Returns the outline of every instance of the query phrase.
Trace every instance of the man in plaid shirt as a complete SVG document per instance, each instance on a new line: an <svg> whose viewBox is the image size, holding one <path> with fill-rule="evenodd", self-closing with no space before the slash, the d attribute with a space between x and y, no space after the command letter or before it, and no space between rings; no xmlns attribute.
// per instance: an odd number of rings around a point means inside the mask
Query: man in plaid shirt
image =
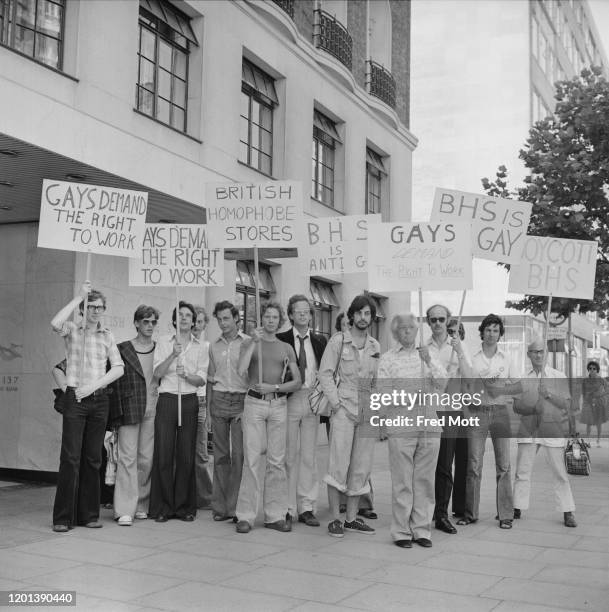
<svg viewBox="0 0 609 612"><path fill-rule="evenodd" d="M54 330L64 338L67 362L66 375L67 385L63 418L60 463L53 514L53 531L61 533L66 532L75 525L83 525L90 528L102 527L99 519L100 488L99 471L101 463L101 454L108 414L107 386L123 375L124 365L113 336L109 330L101 325L101 318L106 308L106 298L101 292L92 289L87 280L83 285L80 294L76 296L56 314L51 323ZM83 316L83 321L79 325L67 320L78 305ZM84 300L88 293L87 313L83 313ZM106 372L107 361L111 368Z"/></svg>

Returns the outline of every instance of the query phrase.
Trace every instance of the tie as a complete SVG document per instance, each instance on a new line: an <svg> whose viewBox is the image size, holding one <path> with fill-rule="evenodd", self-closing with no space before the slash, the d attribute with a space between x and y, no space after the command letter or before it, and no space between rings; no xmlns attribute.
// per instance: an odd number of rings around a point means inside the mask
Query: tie
<svg viewBox="0 0 609 612"><path fill-rule="evenodd" d="M301 337L299 334L300 345L298 357L298 363L301 379L302 384L305 385L305 373L307 364L305 348L304 344L306 337Z"/></svg>

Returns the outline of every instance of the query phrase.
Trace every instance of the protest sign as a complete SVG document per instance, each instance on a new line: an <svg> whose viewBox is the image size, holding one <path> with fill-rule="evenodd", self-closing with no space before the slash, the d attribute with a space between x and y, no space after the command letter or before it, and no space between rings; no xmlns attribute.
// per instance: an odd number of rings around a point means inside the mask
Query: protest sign
<svg viewBox="0 0 609 612"><path fill-rule="evenodd" d="M366 272L368 268L366 255L367 251L367 241L368 223L381 223L381 215L357 215L334 217L324 217L309 219L304 222L304 234L301 241L303 246L299 254L299 258L302 272L307 276L318 274L328 275L346 273Z"/></svg>
<svg viewBox="0 0 609 612"><path fill-rule="evenodd" d="M368 226L368 268L369 290L383 292L417 290L460 290L472 288L472 257L470 224L465 223L381 223Z"/></svg>
<svg viewBox="0 0 609 612"><path fill-rule="evenodd" d="M129 285L134 286L224 286L224 261L222 249L209 249L206 225L190 224L147 224L143 241L138 254L138 259L129 260Z"/></svg>
<svg viewBox="0 0 609 612"><path fill-rule="evenodd" d="M211 246L215 248L262 247L270 247L285 248L297 246L302 224L302 184L294 181L276 181L264 183L241 183L207 184L205 203L208 231L213 241Z"/></svg>
<svg viewBox="0 0 609 612"><path fill-rule="evenodd" d="M472 224L473 253L474 257L506 263L520 263L524 243L532 209L532 203L446 189L436 188L430 221L443 223L454 222L468 222Z"/></svg>
<svg viewBox="0 0 609 612"><path fill-rule="evenodd" d="M551 237L527 236L524 245L522 261L519 265L512 265L510 270L508 291L512 293L585 299L593 299L596 268L597 248L597 241L586 241Z"/></svg>
<svg viewBox="0 0 609 612"><path fill-rule="evenodd" d="M144 231L147 208L148 193L143 192L44 179L42 189L38 247L129 257L139 256Z"/></svg>

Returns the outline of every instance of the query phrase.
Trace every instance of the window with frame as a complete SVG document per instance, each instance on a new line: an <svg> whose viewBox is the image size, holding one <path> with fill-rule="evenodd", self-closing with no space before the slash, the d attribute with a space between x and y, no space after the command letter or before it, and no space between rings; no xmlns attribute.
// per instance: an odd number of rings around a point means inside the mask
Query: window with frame
<svg viewBox="0 0 609 612"><path fill-rule="evenodd" d="M273 142L273 110L278 104L278 98L276 93L274 79L245 58L242 59L242 79L240 125L240 147L239 160L251 167L270 176L272 172Z"/></svg>
<svg viewBox="0 0 609 612"><path fill-rule="evenodd" d="M258 326L256 319L256 309L255 270L253 261L238 261L236 268L236 282L235 305L239 312L240 316L240 327L244 332L249 334L252 330ZM270 268L263 264L259 264L259 279L260 285L259 292L261 301L268 300L277 292L270 273Z"/></svg>
<svg viewBox="0 0 609 612"><path fill-rule="evenodd" d="M387 173L382 156L372 149L367 146L366 153L366 214L381 214L382 210L384 183Z"/></svg>
<svg viewBox="0 0 609 612"><path fill-rule="evenodd" d="M179 131L186 132L187 128L188 73L189 56L191 45L199 46L188 17L164 0L140 0L138 59L138 77L136 91L136 109L141 112Z"/></svg>
<svg viewBox="0 0 609 612"><path fill-rule="evenodd" d="M312 159L312 183L311 198L333 208L335 204L335 160L337 145L341 143L335 123L321 112L315 110L313 124Z"/></svg>
<svg viewBox="0 0 609 612"><path fill-rule="evenodd" d="M60 70L62 66L62 58L64 31L64 22L65 0L0 0L0 43L50 67Z"/></svg>
<svg viewBox="0 0 609 612"><path fill-rule="evenodd" d="M310 280L310 293L313 299L313 316L312 327L315 332L323 335L327 338L331 337L335 331L333 327L332 318L332 311L340 306L331 284L318 280Z"/></svg>

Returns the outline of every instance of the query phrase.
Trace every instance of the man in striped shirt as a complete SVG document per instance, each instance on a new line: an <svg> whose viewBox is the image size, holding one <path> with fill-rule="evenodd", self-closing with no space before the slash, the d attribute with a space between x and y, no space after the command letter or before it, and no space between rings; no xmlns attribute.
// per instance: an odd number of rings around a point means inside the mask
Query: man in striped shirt
<svg viewBox="0 0 609 612"><path fill-rule="evenodd" d="M123 375L124 366L112 333L100 323L106 307L106 297L100 292L92 289L88 281L83 284L80 294L76 296L56 314L51 323L54 330L64 338L67 363L66 374L67 384L65 405L63 415L61 453L56 495L53 512L53 530L59 533L66 532L75 525L81 525L91 528L103 527L99 521L100 489L99 471L101 463L101 456L108 413L108 399L105 387ZM78 305L83 316L82 322L78 324L67 320ZM87 311L84 313L84 299L88 295ZM107 372L107 361L111 366Z"/></svg>

